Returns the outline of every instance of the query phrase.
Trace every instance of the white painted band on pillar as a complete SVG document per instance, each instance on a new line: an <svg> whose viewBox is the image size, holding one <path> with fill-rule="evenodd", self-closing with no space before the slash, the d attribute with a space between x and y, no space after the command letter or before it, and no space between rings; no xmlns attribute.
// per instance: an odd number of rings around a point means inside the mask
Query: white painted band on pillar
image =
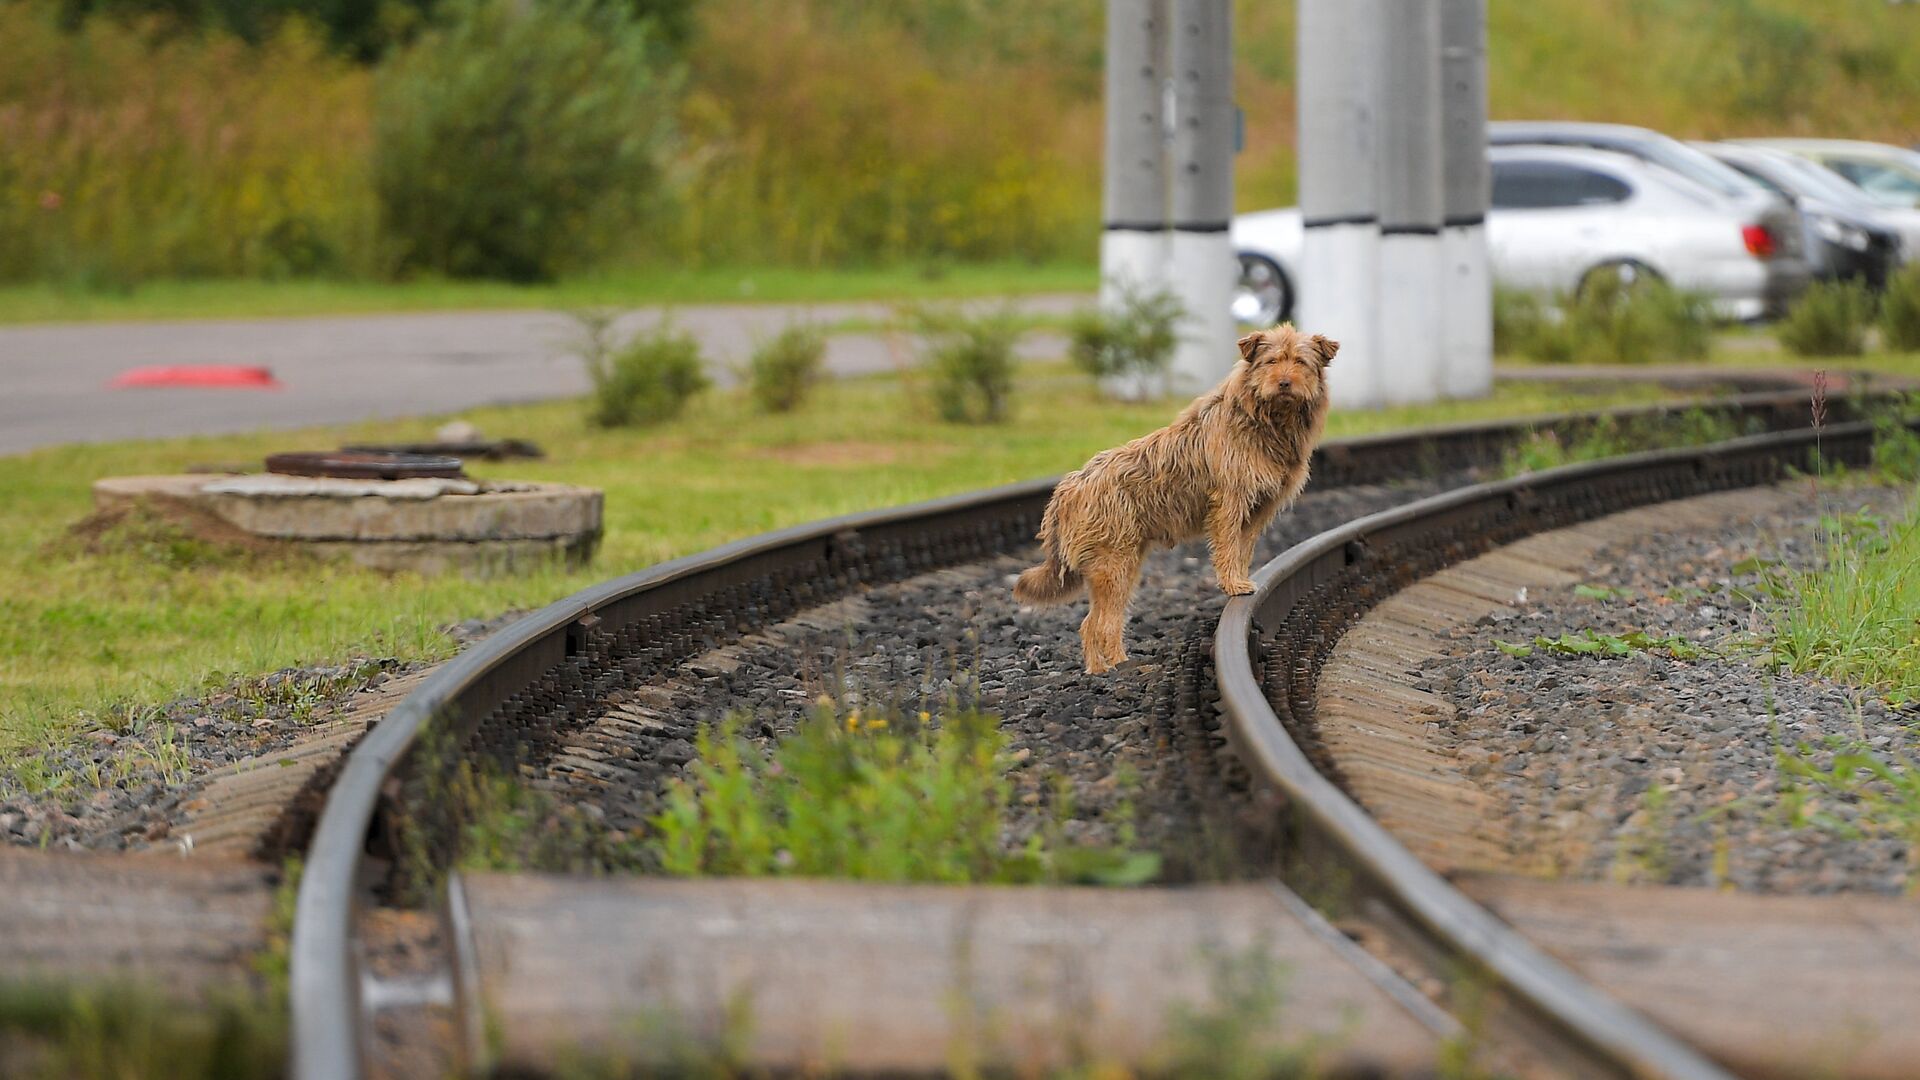
<svg viewBox="0 0 1920 1080"><path fill-rule="evenodd" d="M1378 309L1379 335L1377 340L1382 402L1388 406L1431 402L1439 396L1438 345L1442 314L1440 237L1434 233L1382 233L1379 243L1380 298L1386 302Z"/></svg>
<svg viewBox="0 0 1920 1080"><path fill-rule="evenodd" d="M1305 229L1302 265L1314 269L1297 283L1296 324L1308 332L1321 334L1340 342L1340 350L1329 371L1329 391L1335 408L1376 408L1385 402L1376 336L1376 307L1380 237L1376 224L1337 224Z"/></svg>
<svg viewBox="0 0 1920 1080"><path fill-rule="evenodd" d="M1102 272L1099 302L1104 311L1120 311L1128 294L1147 297L1170 291L1172 283L1168 280L1168 269L1171 263L1171 233L1166 231L1108 230L1102 234L1100 256ZM1161 395L1166 389L1161 380L1130 376L1101 379L1102 391L1112 396L1130 400L1141 400Z"/></svg>
<svg viewBox="0 0 1920 1080"><path fill-rule="evenodd" d="M1484 396L1492 390L1492 296L1489 260L1484 224L1446 227L1441 236L1442 257L1445 265L1441 391L1445 397L1464 398Z"/></svg>
<svg viewBox="0 0 1920 1080"><path fill-rule="evenodd" d="M1239 356L1232 345L1239 335L1229 302L1238 276L1237 262L1228 232L1175 231L1171 233L1170 288L1185 312L1171 369L1171 390L1178 396L1195 395L1222 380Z"/></svg>

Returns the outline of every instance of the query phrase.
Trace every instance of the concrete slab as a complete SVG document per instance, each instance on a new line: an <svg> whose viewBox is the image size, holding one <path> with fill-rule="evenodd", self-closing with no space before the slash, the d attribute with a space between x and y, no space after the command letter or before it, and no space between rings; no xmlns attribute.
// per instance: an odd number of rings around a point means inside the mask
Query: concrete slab
<svg viewBox="0 0 1920 1080"><path fill-rule="evenodd" d="M1135 889L873 885L823 881L618 879L482 874L463 880L475 964L463 977L475 1023L496 1040L503 1066L539 1066L597 1050L639 1064L677 1037L708 1037L725 1029L730 1010L750 1017L742 1033L749 1065L777 1070L944 1074L957 1061L1013 1067L1019 1076L1082 1057L1138 1066L1167 1050L1178 1011L1218 1009L1214 996L1228 965L1263 967L1281 978L1285 998L1256 1034L1271 1045L1324 1044L1321 1062L1334 1071L1396 1075L1431 1068L1444 1017L1277 884Z"/></svg>

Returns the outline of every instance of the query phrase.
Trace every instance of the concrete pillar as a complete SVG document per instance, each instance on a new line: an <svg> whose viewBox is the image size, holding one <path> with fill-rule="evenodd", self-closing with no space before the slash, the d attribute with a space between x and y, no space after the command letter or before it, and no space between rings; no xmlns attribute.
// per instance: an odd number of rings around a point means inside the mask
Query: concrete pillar
<svg viewBox="0 0 1920 1080"><path fill-rule="evenodd" d="M1302 261L1295 285L1297 298L1295 322L1309 332L1324 334L1342 343L1338 359L1329 372L1332 397L1341 408L1377 407L1384 399L1384 379L1376 336L1376 301L1380 234L1377 202L1381 0L1298 0L1297 70L1299 201L1305 225Z"/></svg>
<svg viewBox="0 0 1920 1080"><path fill-rule="evenodd" d="M1113 310L1128 291L1148 296L1167 289L1170 257L1168 186L1165 151L1165 53L1166 0L1108 0L1106 33L1103 228L1101 247L1101 306ZM1139 397L1150 388L1109 380L1107 391L1123 397Z"/></svg>
<svg viewBox="0 0 1920 1080"><path fill-rule="evenodd" d="M1442 193L1439 5L1433 0L1382 0L1386 36L1381 56L1380 226L1381 230L1378 310L1383 399L1387 404L1410 404L1436 400L1440 389L1442 287L1440 236L1444 214Z"/></svg>
<svg viewBox="0 0 1920 1080"><path fill-rule="evenodd" d="M1237 269L1228 231L1233 211L1234 108L1232 98L1231 0L1172 0L1169 24L1171 70L1173 79L1170 153L1172 226L1169 283L1186 314L1172 372L1173 390L1181 395L1197 393L1219 381L1237 360L1235 323L1230 309Z"/></svg>
<svg viewBox="0 0 1920 1080"><path fill-rule="evenodd" d="M1443 318L1439 389L1446 397L1478 397L1492 389L1492 287L1484 220L1490 196L1490 172L1487 160L1486 0L1442 0L1440 7L1442 96L1444 220L1441 247L1445 278L1442 290Z"/></svg>

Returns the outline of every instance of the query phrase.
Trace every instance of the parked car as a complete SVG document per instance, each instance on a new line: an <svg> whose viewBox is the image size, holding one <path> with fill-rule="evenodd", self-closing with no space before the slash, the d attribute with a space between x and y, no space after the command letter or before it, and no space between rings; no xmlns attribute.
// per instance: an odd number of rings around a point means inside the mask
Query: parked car
<svg viewBox="0 0 1920 1080"><path fill-rule="evenodd" d="M1491 147L1492 203L1486 220L1492 275L1496 286L1542 292L1577 292L1601 274L1631 279L1650 276L1707 296L1721 315L1742 320L1762 316L1784 292L1773 264L1782 246L1778 235L1746 205L1735 204L1695 182L1641 158L1616 152L1564 146ZM1304 233L1297 207L1238 215L1230 231L1242 267L1233 312L1242 322L1265 324L1292 316ZM1800 288L1806 281L1805 262L1798 262Z"/></svg>
<svg viewBox="0 0 1920 1080"><path fill-rule="evenodd" d="M1723 143L1700 142L1693 145L1790 201L1800 213L1808 260L1815 277L1833 280L1857 280L1879 290L1902 260L1903 238L1892 216L1838 176L1805 159L1770 148ZM1920 227L1920 212L1911 212L1916 227Z"/></svg>
<svg viewBox="0 0 1920 1080"><path fill-rule="evenodd" d="M1670 136L1650 129L1618 124L1548 121L1498 121L1487 125L1491 146L1532 145L1578 146L1629 154L1691 180L1749 217L1774 237L1774 250L1766 259L1769 280L1764 307L1767 313L1780 313L1803 291L1812 275L1803 248L1801 224L1794 208L1783 199L1736 170Z"/></svg>
<svg viewBox="0 0 1920 1080"><path fill-rule="evenodd" d="M1920 208L1920 152L1892 145L1860 141L1825 139L1782 139L1736 139L1739 144L1769 147L1798 155L1824 166L1861 189L1871 198L1885 206L1911 209Z"/></svg>

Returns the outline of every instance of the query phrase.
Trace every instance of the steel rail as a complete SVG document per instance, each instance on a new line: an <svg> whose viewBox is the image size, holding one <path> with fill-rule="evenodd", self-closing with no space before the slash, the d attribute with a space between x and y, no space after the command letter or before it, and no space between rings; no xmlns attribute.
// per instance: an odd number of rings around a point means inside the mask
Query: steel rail
<svg viewBox="0 0 1920 1080"><path fill-rule="evenodd" d="M1254 593L1228 603L1214 637L1217 679L1230 737L1250 770L1279 789L1300 830L1351 873L1358 896L1383 912L1390 927L1414 933L1414 945L1488 978L1531 1019L1602 1072L1677 1080L1725 1080L1729 1073L1654 1023L1593 986L1469 898L1412 853L1318 767L1283 721L1282 712L1307 725L1320 666L1346 628L1375 603L1411 581L1521 537L1638 505L1767 482L1815 459L1861 463L1870 457L1874 427L1869 422L1761 436L1696 449L1653 452L1562 468L1457 490L1365 517L1301 542L1259 570ZM1288 643L1297 651L1272 658L1284 673L1265 662Z"/></svg>
<svg viewBox="0 0 1920 1080"><path fill-rule="evenodd" d="M1054 481L1046 479L792 527L675 560L597 585L524 617L440 667L353 747L329 790L307 850L297 897L290 952L291 1072L297 1080L355 1080L364 1074L366 1048L354 922L368 878L367 847L387 808L399 802L428 732L445 736L440 746L460 747L511 704L534 699L561 707L586 703L578 682L623 647L681 658L727 634L874 580L887 580L1024 546L1030 541ZM1315 452L1316 489L1415 477L1496 461L1501 452L1541 429L1576 431L1607 419L1655 418L1701 407L1775 430L1804 424L1807 399L1796 390L1742 395L1717 402L1681 402L1437 427L1416 432L1330 441ZM1838 418L1852 406L1846 394L1834 394L1830 405Z"/></svg>

